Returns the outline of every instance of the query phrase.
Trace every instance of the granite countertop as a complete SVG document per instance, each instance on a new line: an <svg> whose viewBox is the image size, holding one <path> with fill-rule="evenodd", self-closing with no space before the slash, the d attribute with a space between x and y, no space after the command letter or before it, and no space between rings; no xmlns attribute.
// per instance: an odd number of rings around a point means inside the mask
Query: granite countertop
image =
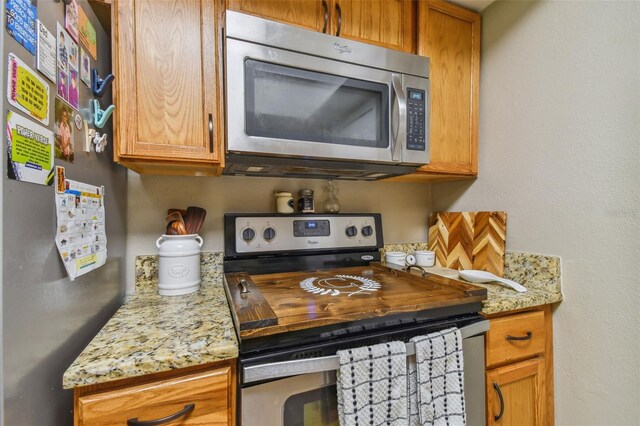
<svg viewBox="0 0 640 426"><path fill-rule="evenodd" d="M238 354L238 346L235 332L222 283L221 253L202 255L202 284L198 292L183 296L162 297L157 294L157 262L150 256L138 258L136 293L128 299L66 371L63 377L63 387L67 389L219 361L236 358Z"/></svg>
<svg viewBox="0 0 640 426"><path fill-rule="evenodd" d="M505 255L505 270L504 277L522 284L527 288L527 293L520 293L498 282L482 284L475 283L473 284L487 289L487 299L482 302L482 313L488 315L559 302L563 299L561 288L560 257L529 253L508 251ZM403 251L409 253L419 250L428 250L426 243L386 245L384 250L391 251ZM457 270L434 266L426 269L430 273L464 281L460 278Z"/></svg>
<svg viewBox="0 0 640 426"><path fill-rule="evenodd" d="M136 260L136 293L128 299L66 371L63 378L64 389L78 387L236 358L238 354L238 344L222 281L222 252L202 253L201 269L202 285L198 292L184 296L162 297L157 294L157 256L139 256ZM488 298L483 303L482 314L493 314L562 301L560 269L560 261L558 257L507 251L505 259L505 277L521 283L529 290L525 293L519 293L499 283L475 284L488 289ZM426 242L401 245L388 245L385 249L409 252L426 249ZM427 271L458 280L458 271L444 268L433 267Z"/></svg>

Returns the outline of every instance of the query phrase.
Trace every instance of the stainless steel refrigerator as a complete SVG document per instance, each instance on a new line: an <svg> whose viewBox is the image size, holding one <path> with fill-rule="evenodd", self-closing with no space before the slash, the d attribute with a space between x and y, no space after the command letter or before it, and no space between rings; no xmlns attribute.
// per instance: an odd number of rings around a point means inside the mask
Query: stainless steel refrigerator
<svg viewBox="0 0 640 426"><path fill-rule="evenodd" d="M70 425L73 421L72 391L62 389L62 376L66 369L123 302L125 287L125 270L127 188L126 169L113 163L112 154L113 139L110 119L103 131L107 130L109 142L106 152L101 154L80 152L78 148L83 142L83 131L74 131L75 158L73 163L56 159L55 164L64 166L69 179L105 186L105 202L108 260L104 266L72 281L68 277L55 244L56 222L53 187L7 179L6 131L2 131L5 156L0 183L2 206L1 212L2 292L2 416L5 425ZM36 71L36 58L6 31L5 0L0 0L3 19L1 34L3 64L0 72L3 100L0 104L0 111L6 127L7 111L17 111L7 103L7 56L11 51ZM97 33L98 60L91 60L91 67L99 69L102 76L111 71L110 38L87 1L79 0L78 5L82 7ZM64 3L59 0L37 0L38 17L52 33L56 33L57 21L64 25ZM90 89L79 83L79 109L88 108L92 94ZM56 86L50 81L50 105L51 117L48 128L53 130L55 121L53 117ZM101 100L103 109L111 103L111 88Z"/></svg>

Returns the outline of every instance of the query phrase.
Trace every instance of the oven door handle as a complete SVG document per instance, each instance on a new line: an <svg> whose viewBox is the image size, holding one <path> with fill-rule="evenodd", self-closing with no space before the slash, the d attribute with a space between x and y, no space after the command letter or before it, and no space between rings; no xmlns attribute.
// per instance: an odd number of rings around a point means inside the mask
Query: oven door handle
<svg viewBox="0 0 640 426"><path fill-rule="evenodd" d="M392 155L392 161L399 162L402 160L400 151L402 146L406 141L407 111L407 100L402 85L402 76L399 74L392 74L391 79L393 90L395 94L395 98L398 105L398 120L397 131L393 141L393 146L391 147ZM393 124L392 126L392 133L393 131Z"/></svg>
<svg viewBox="0 0 640 426"><path fill-rule="evenodd" d="M318 373L338 370L340 366L339 358L336 354L331 356L293 360L262 364L247 366L243 367L243 384L247 384L262 381L304 374ZM463 339L473 337L485 333L489 330L489 320L482 320L459 329ZM411 341L406 344L407 356L415 355L415 346Z"/></svg>

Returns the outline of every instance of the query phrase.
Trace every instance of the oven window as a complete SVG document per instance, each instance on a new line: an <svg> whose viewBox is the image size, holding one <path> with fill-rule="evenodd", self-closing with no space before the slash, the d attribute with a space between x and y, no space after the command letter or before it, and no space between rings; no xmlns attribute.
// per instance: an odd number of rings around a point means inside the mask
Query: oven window
<svg viewBox="0 0 640 426"><path fill-rule="evenodd" d="M339 426L337 406L337 392L336 385L333 385L294 395L288 398L284 406L284 426Z"/></svg>
<svg viewBox="0 0 640 426"><path fill-rule="evenodd" d="M384 84L336 76L247 59L245 63L245 83L246 131L247 135L282 139L379 148L387 148L389 144L389 87Z"/></svg>

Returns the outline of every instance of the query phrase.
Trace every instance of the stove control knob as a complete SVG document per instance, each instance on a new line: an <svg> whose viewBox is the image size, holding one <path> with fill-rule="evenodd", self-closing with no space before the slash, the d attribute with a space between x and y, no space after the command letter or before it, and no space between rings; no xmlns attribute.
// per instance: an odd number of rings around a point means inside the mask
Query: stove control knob
<svg viewBox="0 0 640 426"><path fill-rule="evenodd" d="M356 226L350 226L346 228L345 233L347 237L352 238L356 236L358 232Z"/></svg>
<svg viewBox="0 0 640 426"><path fill-rule="evenodd" d="M255 237L255 232L253 228L245 228L242 232L241 237L245 242L249 242L253 240Z"/></svg>
<svg viewBox="0 0 640 426"><path fill-rule="evenodd" d="M276 232L274 228L272 227L267 227L263 232L263 236L264 240L269 241L273 240L275 238L276 234Z"/></svg>
<svg viewBox="0 0 640 426"><path fill-rule="evenodd" d="M362 235L365 237L369 237L373 235L373 229L371 226L367 225L368 226L364 226L361 230Z"/></svg>

